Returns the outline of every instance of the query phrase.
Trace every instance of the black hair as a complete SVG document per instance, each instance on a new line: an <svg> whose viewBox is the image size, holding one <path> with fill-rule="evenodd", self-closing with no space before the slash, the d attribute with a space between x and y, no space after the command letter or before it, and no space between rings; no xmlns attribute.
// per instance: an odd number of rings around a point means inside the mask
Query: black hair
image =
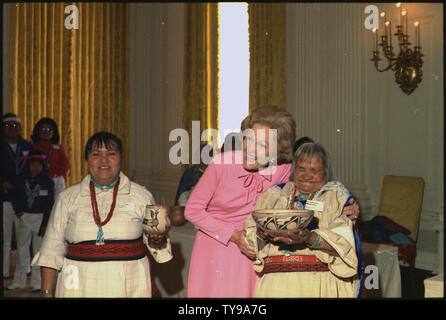
<svg viewBox="0 0 446 320"><path fill-rule="evenodd" d="M60 137L57 124L55 120L52 119L47 117L43 117L35 124L31 138L33 143L38 143L40 139L40 128L45 124L47 124L51 126L53 130L53 135L50 141L54 144L58 144L60 140Z"/></svg>
<svg viewBox="0 0 446 320"><path fill-rule="evenodd" d="M25 166L29 171L29 163L32 162L39 162L41 163L43 167L43 171L46 172L48 169L48 163L46 159L38 158L28 158ZM35 156L41 156L46 155L43 151L33 150L28 153L28 157Z"/></svg>
<svg viewBox="0 0 446 320"><path fill-rule="evenodd" d="M91 151L94 145L95 146L105 146L106 149L110 150L111 148L111 144L114 143L117 147L122 158L122 143L120 139L112 133L104 131L101 131L96 133L89 138L86 144L85 149L85 160L88 160L88 155Z"/></svg>
<svg viewBox="0 0 446 320"><path fill-rule="evenodd" d="M13 117L17 117L17 115L13 113L7 113L3 115L2 120L4 120L6 118Z"/></svg>
<svg viewBox="0 0 446 320"><path fill-rule="evenodd" d="M293 148L293 155L301 145L305 143L313 143L314 141L310 137L306 136L304 136L295 141Z"/></svg>

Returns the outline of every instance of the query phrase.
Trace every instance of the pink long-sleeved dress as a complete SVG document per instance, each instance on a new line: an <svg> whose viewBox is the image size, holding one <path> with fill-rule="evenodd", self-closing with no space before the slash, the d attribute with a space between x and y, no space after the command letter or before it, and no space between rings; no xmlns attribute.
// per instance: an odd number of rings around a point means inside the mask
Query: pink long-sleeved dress
<svg viewBox="0 0 446 320"><path fill-rule="evenodd" d="M257 197L270 187L288 181L290 173L290 164L284 164L265 170L263 174L247 171L243 168L241 151L235 151L217 155L208 167L188 200L185 211L186 218L199 229L195 239L189 270L188 283L188 297L253 297L256 284L258 277L252 266L252 261L241 252L236 244L229 241L234 230L243 230L244 223L249 214L253 211Z"/></svg>

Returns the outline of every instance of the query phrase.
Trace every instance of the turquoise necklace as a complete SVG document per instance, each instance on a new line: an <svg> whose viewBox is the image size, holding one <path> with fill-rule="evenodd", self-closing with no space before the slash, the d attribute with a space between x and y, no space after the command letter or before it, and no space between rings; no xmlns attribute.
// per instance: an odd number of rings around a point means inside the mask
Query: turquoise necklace
<svg viewBox="0 0 446 320"><path fill-rule="evenodd" d="M119 178L119 174L118 176L111 184L107 186L103 186L99 184L95 181L94 180L91 176L90 179L90 180L94 185L94 186L101 190L102 190L106 189L104 190L112 189L114 187L117 182Z"/></svg>

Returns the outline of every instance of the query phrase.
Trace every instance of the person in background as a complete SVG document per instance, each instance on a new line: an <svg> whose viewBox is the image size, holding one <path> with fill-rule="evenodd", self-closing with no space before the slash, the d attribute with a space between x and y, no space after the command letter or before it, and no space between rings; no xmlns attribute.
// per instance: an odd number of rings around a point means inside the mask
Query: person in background
<svg viewBox="0 0 446 320"><path fill-rule="evenodd" d="M2 163L3 185L2 199L3 213L3 278L8 278L10 275L10 259L11 243L15 214L11 203L13 187L19 175L19 162L22 157L27 155L33 148L32 144L24 139L20 136L21 130L21 119L12 113L6 113L2 119L3 134L2 139Z"/></svg>
<svg viewBox="0 0 446 320"><path fill-rule="evenodd" d="M57 195L66 188L65 180L65 176L69 169L70 164L65 149L60 143L60 137L57 122L51 118L43 117L34 125L33 133L31 137L33 144L35 150L43 151L47 157L48 167L47 174L55 181L55 194Z"/></svg>
<svg viewBox="0 0 446 320"><path fill-rule="evenodd" d="M292 210L306 209L314 211L314 219L307 228L274 234L268 230L263 230L257 226L251 214L245 224L247 240L255 249L257 259L254 264L254 269L262 275L256 289L256 297L293 298L356 297L359 290L359 283L357 271L358 261L356 252L352 221L348 219L342 211L351 195L342 183L334 180L331 162L327 152L321 145L314 143L307 143L300 146L295 154L290 177L292 181L274 186L269 189L257 199L256 209L285 209Z"/></svg>
<svg viewBox="0 0 446 320"><path fill-rule="evenodd" d="M200 163L192 166L185 171L180 181L177 191L175 199L175 205L185 206L192 191L202 176L207 167L209 163L207 161L203 161L202 156L201 158L201 153L206 146L211 147L207 144L201 144L198 152L200 153L199 157L200 159ZM214 152L210 148L209 155L212 158Z"/></svg>
<svg viewBox="0 0 446 320"><path fill-rule="evenodd" d="M289 178L290 163L292 159L292 148L295 138L295 121L285 109L273 106L262 106L255 109L242 121L241 128L243 135L243 150L230 151L219 153L215 156L190 196L186 206L185 217L198 228L192 252L188 280L188 297L252 297L258 277L251 266L256 252L246 243L243 228L244 222L254 208L256 199L271 186L280 183L287 182ZM273 130L278 130L274 140Z"/></svg>
<svg viewBox="0 0 446 320"><path fill-rule="evenodd" d="M314 141L310 137L306 136L304 136L295 141L294 145L293 146L293 155L301 145L305 143L313 143Z"/></svg>
<svg viewBox="0 0 446 320"><path fill-rule="evenodd" d="M146 188L131 181L121 171L122 143L119 138L108 132L98 132L89 138L85 147L85 158L87 162L89 174L79 183L66 189L59 194L52 212L41 248L34 258L32 264L41 266L41 294L45 297L149 297L153 295L149 261L146 255L145 246L157 262L163 263L172 259L171 244L167 234L146 234L143 230L143 222L146 212L146 206L156 204L153 196ZM73 283L73 272L77 273Z"/></svg>
<svg viewBox="0 0 446 320"><path fill-rule="evenodd" d="M16 217L15 221L17 236L17 259L13 282L7 289L12 290L24 288L26 285L26 275L29 268L30 256L30 246L32 240L33 255L40 249L48 220L54 201L54 181L45 173L46 167L46 156L43 152L34 150L24 157L22 161L21 172L14 186L13 192L12 203ZM39 267L32 267L31 278L31 286L33 291L40 291L41 280Z"/></svg>

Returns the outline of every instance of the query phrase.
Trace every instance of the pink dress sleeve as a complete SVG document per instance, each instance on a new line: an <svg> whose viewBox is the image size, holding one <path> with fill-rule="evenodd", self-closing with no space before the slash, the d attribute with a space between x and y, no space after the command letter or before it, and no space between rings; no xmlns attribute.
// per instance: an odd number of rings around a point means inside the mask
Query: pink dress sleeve
<svg viewBox="0 0 446 320"><path fill-rule="evenodd" d="M222 166L214 164L212 161L197 184L188 200L185 210L185 217L192 223L202 231L223 244L228 245L231 236L235 229L233 225L224 221L216 219L214 216L207 211L208 206L215 194L218 188L218 182L221 177Z"/></svg>

